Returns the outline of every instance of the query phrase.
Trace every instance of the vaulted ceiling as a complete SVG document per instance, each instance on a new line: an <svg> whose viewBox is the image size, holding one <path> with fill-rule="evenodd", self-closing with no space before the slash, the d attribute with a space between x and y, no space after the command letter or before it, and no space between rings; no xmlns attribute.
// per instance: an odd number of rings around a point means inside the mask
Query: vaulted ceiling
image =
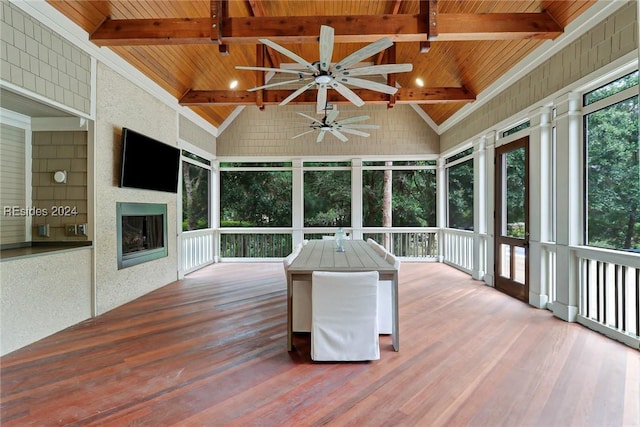
<svg viewBox="0 0 640 427"><path fill-rule="evenodd" d="M388 37L395 42L394 46L365 60L371 64L412 63L413 71L384 76L388 83L401 87L395 95L355 89L366 103L385 104L390 107L402 103L416 103L439 126L492 84L546 40L557 38L571 22L588 9L596 0L316 0L47 0L51 4L88 33L92 42L112 50L214 126L219 127L239 105L257 105L263 108L273 108L293 90L277 88L248 92L265 78L262 72L239 70L235 66L287 67L292 61L289 57L259 42L259 37L272 40L311 62L319 60L318 38L322 24L335 28L334 63L379 38ZM289 103L315 103L314 90L305 92ZM335 103L349 102L330 89L329 100ZM232 79L239 81L235 90L228 89Z"/></svg>

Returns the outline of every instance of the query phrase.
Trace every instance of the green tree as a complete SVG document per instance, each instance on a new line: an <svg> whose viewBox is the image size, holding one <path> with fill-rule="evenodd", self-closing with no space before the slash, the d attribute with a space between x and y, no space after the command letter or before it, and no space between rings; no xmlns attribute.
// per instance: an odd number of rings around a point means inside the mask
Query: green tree
<svg viewBox="0 0 640 427"><path fill-rule="evenodd" d="M182 198L183 222L183 231L195 230L209 227L209 170L198 166L188 162L183 162L182 173L182 184L183 194Z"/></svg>
<svg viewBox="0 0 640 427"><path fill-rule="evenodd" d="M447 169L448 191L448 227L469 230L473 230L474 219L473 214L473 179L474 173L472 160L468 160L451 167Z"/></svg>
<svg viewBox="0 0 640 427"><path fill-rule="evenodd" d="M590 245L616 249L640 249L640 162L639 158L640 144L638 137L638 97L635 96L585 116L587 163L586 167L587 243ZM616 91L613 86L610 91ZM635 79L637 85L637 72Z"/></svg>
<svg viewBox="0 0 640 427"><path fill-rule="evenodd" d="M292 176L290 171L224 171L220 174L221 186L221 226L286 227L291 226L291 212Z"/></svg>
<svg viewBox="0 0 640 427"><path fill-rule="evenodd" d="M304 225L308 227L319 226L334 226L347 227L351 225L351 170L320 170L318 171L307 171L304 175Z"/></svg>

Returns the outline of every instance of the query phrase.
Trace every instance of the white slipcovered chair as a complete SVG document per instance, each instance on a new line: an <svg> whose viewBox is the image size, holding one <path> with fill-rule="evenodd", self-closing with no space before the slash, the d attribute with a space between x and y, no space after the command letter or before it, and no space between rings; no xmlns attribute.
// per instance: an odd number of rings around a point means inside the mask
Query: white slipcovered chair
<svg viewBox="0 0 640 427"><path fill-rule="evenodd" d="M378 310L378 283L379 275L377 271L365 272L329 272L315 271L312 276L312 307L311 358L315 361L353 361L376 360L380 358L377 314Z"/></svg>
<svg viewBox="0 0 640 427"><path fill-rule="evenodd" d="M367 242L371 248L372 247L381 257L386 258L386 256L388 252L384 247L374 240L368 237Z"/></svg>
<svg viewBox="0 0 640 427"><path fill-rule="evenodd" d="M305 281L295 280L292 284L292 332L311 332L311 281ZM288 268L299 254L301 247L288 255L283 261L284 270L287 282L289 279L288 272Z"/></svg>

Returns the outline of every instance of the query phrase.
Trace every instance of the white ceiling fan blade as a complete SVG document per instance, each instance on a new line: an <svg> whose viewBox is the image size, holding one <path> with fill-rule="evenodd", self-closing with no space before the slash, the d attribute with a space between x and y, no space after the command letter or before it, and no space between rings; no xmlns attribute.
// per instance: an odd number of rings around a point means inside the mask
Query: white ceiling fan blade
<svg viewBox="0 0 640 427"><path fill-rule="evenodd" d="M327 97L327 85L325 84L320 84L318 90L316 106L316 112L320 113L324 111L326 107Z"/></svg>
<svg viewBox="0 0 640 427"><path fill-rule="evenodd" d="M309 71L304 70L286 69L278 68L264 67L242 66L237 66L234 68L241 70L267 71L280 72L285 73L296 74L309 75L313 75L313 73Z"/></svg>
<svg viewBox="0 0 640 427"><path fill-rule="evenodd" d="M297 114L306 118L312 120L312 121L322 125L323 124L325 124L322 121L315 118L306 114L299 112L297 112Z"/></svg>
<svg viewBox="0 0 640 427"><path fill-rule="evenodd" d="M347 128L341 128L340 130L345 133L348 133L357 135L361 136L366 137L370 136L370 134L356 130Z"/></svg>
<svg viewBox="0 0 640 427"><path fill-rule="evenodd" d="M293 52L287 49L282 46L267 39L259 39L259 41L268 46L288 57L298 63L302 65L306 68L315 73L319 72L318 68L317 68L309 62L304 59Z"/></svg>
<svg viewBox="0 0 640 427"><path fill-rule="evenodd" d="M248 92L255 91L260 89L264 89L288 84L301 82L302 81L309 80L312 78L305 78L301 79L291 80L286 81L271 83L265 84L265 85L247 89Z"/></svg>
<svg viewBox="0 0 640 427"><path fill-rule="evenodd" d="M293 99L295 98L308 89L312 87L316 84L314 80L313 82L307 84L298 89L291 94L282 101L279 105L281 106L285 105Z"/></svg>
<svg viewBox="0 0 640 427"><path fill-rule="evenodd" d="M294 139L307 134L315 131L315 129L310 129L312 130L306 131L295 136L290 139Z"/></svg>
<svg viewBox="0 0 640 427"><path fill-rule="evenodd" d="M348 67L354 64L372 56L384 50L393 45L393 43L390 39L385 37L362 48L346 57L337 63L333 68L334 72L339 72Z"/></svg>
<svg viewBox="0 0 640 427"><path fill-rule="evenodd" d="M322 71L328 71L331 63L333 53L334 41L334 29L328 26L322 25L321 28L319 42L320 62L319 66Z"/></svg>
<svg viewBox="0 0 640 427"><path fill-rule="evenodd" d="M368 75L387 74L404 72L408 72L412 71L413 67L412 63L404 63L402 64L388 64L368 66L357 68L350 69L346 69L338 73L337 72L337 76L359 76Z"/></svg>
<svg viewBox="0 0 640 427"><path fill-rule="evenodd" d="M321 142L323 139L326 132L325 130L321 130L316 140L316 142Z"/></svg>
<svg viewBox="0 0 640 427"><path fill-rule="evenodd" d="M340 77L339 80L340 82L352 85L358 87L392 95L396 93L399 89L394 87L369 80L352 77Z"/></svg>
<svg viewBox="0 0 640 427"><path fill-rule="evenodd" d="M328 130L330 132L339 139L344 142L348 141L348 138L343 134L339 131L336 129L332 128Z"/></svg>
<svg viewBox="0 0 640 427"><path fill-rule="evenodd" d="M328 125L333 124L339 113L339 111L337 110L332 110L328 112L325 123Z"/></svg>
<svg viewBox="0 0 640 427"><path fill-rule="evenodd" d="M344 129L379 129L380 127L379 125L369 124L348 124L346 125L339 125Z"/></svg>
<svg viewBox="0 0 640 427"><path fill-rule="evenodd" d="M369 119L370 117L366 115L362 115L364 116L360 116L345 118L335 123L341 125L352 123Z"/></svg>
<svg viewBox="0 0 640 427"><path fill-rule="evenodd" d="M359 107L364 105L365 103L356 93L342 84L334 80L331 84L331 87L336 90L344 97L355 105Z"/></svg>

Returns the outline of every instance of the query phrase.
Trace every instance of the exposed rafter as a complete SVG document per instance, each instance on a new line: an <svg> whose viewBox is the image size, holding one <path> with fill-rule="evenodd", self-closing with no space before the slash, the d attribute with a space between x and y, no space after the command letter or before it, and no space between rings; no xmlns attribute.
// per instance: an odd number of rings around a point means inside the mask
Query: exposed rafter
<svg viewBox="0 0 640 427"><path fill-rule="evenodd" d="M437 14L437 35L429 37L428 24L432 18L426 14L404 15L300 16L293 20L288 17L253 16L249 17L227 17L220 19L220 24L212 25L212 18L189 18L106 20L90 36L90 40L101 46L154 45L172 45L196 43L220 43L219 28L224 28L223 44L257 44L260 38L267 38L277 43L316 43L321 25L331 25L335 30L335 41L339 43L356 42L369 43L386 36L395 42L409 42L477 40L554 39L563 33L563 28L546 12L535 13Z"/></svg>
<svg viewBox="0 0 640 427"><path fill-rule="evenodd" d="M396 104L428 104L450 102L473 102L476 96L465 88L400 88L394 96ZM211 105L212 104L234 106L256 104L257 96L256 92L221 90L189 90L179 101L181 105L186 106ZM389 104L389 95L378 92L360 89L352 90L368 104ZM262 105L277 105L291 94L292 90L272 90L263 91ZM289 105L306 104L316 104L316 95L312 92L304 92L289 103ZM351 102L344 98L338 93L330 90L327 95L327 101L333 104L350 104Z"/></svg>

